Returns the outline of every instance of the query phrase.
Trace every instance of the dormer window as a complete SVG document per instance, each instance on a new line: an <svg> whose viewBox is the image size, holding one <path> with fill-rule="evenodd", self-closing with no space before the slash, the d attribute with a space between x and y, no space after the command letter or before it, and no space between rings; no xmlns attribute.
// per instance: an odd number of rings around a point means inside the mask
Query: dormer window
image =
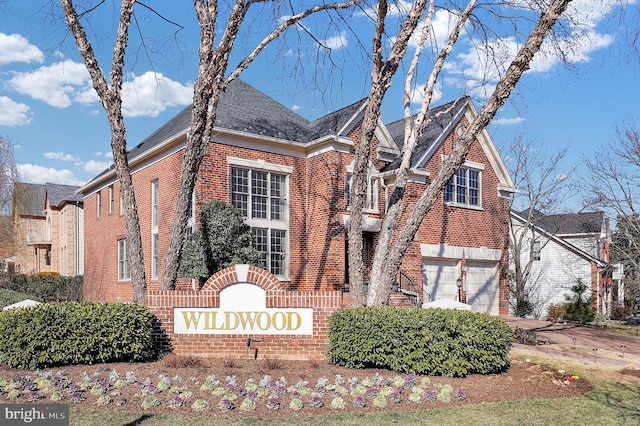
<svg viewBox="0 0 640 426"><path fill-rule="evenodd" d="M379 205L379 183L380 179L376 170L372 163L370 163L367 173L367 190L364 202L363 210L367 212L378 213ZM347 181L346 190L347 208L349 209L351 205L351 194L353 178L352 172L353 170L353 163L347 167Z"/></svg>

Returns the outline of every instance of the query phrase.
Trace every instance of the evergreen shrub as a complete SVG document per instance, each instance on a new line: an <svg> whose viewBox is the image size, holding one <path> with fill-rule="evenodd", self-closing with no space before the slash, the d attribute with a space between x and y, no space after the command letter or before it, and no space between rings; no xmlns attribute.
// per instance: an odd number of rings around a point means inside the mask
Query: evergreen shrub
<svg viewBox="0 0 640 426"><path fill-rule="evenodd" d="M39 302L40 301L28 294L11 290L0 288L0 310L6 306L14 304L22 301L27 299L31 299Z"/></svg>
<svg viewBox="0 0 640 426"><path fill-rule="evenodd" d="M9 274L5 273L0 276L0 288L16 291L27 294L30 299L46 302L56 302L79 301L83 301L83 276L60 276L60 274L53 272L44 272L30 275L16 274Z"/></svg>
<svg viewBox="0 0 640 426"><path fill-rule="evenodd" d="M467 311L436 309L409 309L389 307L365 307L335 312L330 318L327 359L330 363L351 368L386 368L399 372L440 376L463 377L469 374L490 374L504 371L509 368L508 354L512 346L513 334L506 323L487 314L474 313Z"/></svg>
<svg viewBox="0 0 640 426"><path fill-rule="evenodd" d="M14 368L31 369L73 364L121 361L146 361L154 358L159 354L153 338L153 330L157 320L145 306L125 303L64 302L38 305L33 307L21 308L0 312L0 361Z"/></svg>
<svg viewBox="0 0 640 426"><path fill-rule="evenodd" d="M570 288L573 294L566 297L566 298L569 303L566 304L566 311L564 318L569 321L576 321L583 324L594 322L596 315L596 311L593 306L594 302L592 295L588 295L589 290L585 284L579 279L578 283Z"/></svg>

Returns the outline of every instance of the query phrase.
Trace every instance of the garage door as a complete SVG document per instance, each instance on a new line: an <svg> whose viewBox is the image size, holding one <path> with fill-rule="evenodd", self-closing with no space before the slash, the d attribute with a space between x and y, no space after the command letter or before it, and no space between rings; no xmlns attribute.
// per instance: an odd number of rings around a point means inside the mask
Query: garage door
<svg viewBox="0 0 640 426"><path fill-rule="evenodd" d="M460 275L459 262L454 260L447 260L425 259L423 266L425 284L425 293L424 297L426 302L434 301L442 299L458 300L458 290L456 282Z"/></svg>
<svg viewBox="0 0 640 426"><path fill-rule="evenodd" d="M466 302L471 305L474 312L485 312L494 315L498 315L499 311L499 285L498 264L491 262L474 262L466 261L467 270L465 284L466 298Z"/></svg>

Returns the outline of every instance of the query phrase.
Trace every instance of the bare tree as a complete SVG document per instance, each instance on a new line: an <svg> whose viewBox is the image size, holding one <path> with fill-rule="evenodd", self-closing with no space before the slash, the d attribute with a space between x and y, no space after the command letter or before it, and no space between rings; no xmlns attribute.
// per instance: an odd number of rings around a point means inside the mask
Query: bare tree
<svg viewBox="0 0 640 426"><path fill-rule="evenodd" d="M9 256L13 246L13 226L11 218L14 185L18 178L18 174L12 141L0 135L0 247L4 249L0 252L0 256L4 257Z"/></svg>
<svg viewBox="0 0 640 426"><path fill-rule="evenodd" d="M540 310L538 306L547 302L540 298L536 290L539 285L535 276L531 274L537 252L543 248L550 240L548 236L555 233L555 229L545 229L545 236L539 235L538 230L541 225L541 221L545 216L560 213L573 188L571 177L575 171L575 166L566 172L561 172L567 149L561 149L556 152L545 149L543 145L536 146L523 142L521 137L517 137L511 144L506 154L508 168L515 185L519 192L512 195L510 206L512 214L509 237L510 259L512 265L510 290L512 310L520 317Z"/></svg>
<svg viewBox="0 0 640 426"><path fill-rule="evenodd" d="M12 198L14 184L18 179L18 175L17 166L14 153L13 143L8 139L6 137L0 136L0 214L7 215L11 213Z"/></svg>
<svg viewBox="0 0 640 426"><path fill-rule="evenodd" d="M635 122L629 122L616 129L616 140L599 148L592 157L585 158L585 163L589 172L589 176L583 183L589 194L584 204L598 206L604 209L616 222L616 229L612 237L610 261L622 263L625 269L625 285L629 284L628 290L634 294L636 298L640 298L638 287L640 282L637 278L640 274L640 212L638 203L640 199L640 189L638 185L640 178L640 130Z"/></svg>
<svg viewBox="0 0 640 426"><path fill-rule="evenodd" d="M424 90L424 97L419 113L412 117L409 108L405 108L405 141L402 154L402 164L397 172L397 178L383 222L378 244L375 252L366 304L379 305L386 304L403 258L413 240L420 225L455 172L462 164L474 141L509 97L522 75L528 68L534 54L539 51L545 37L550 33L560 16L572 0L555 0L539 4L541 15L527 38L497 84L492 94L474 119L456 140L453 150L418 200L412 207L403 227L397 232L399 218L403 209L403 199L407 178L416 138L428 123L425 117L430 105L437 78L458 37L459 33L474 11L475 1L471 0L463 10L457 12L458 21L446 44L439 52ZM352 306L364 304L362 268L362 212L366 190L366 171L371 143L380 112L379 108L393 76L406 52L408 40L416 29L418 22L425 13L425 32L429 31L433 13L434 1L418 0L412 4L385 60L383 56L383 39L388 8L386 0L378 1L373 53L372 85L357 147L351 201L351 225L349 231L350 285L353 290ZM406 88L410 88L413 68L410 66L405 87L405 104L409 102L410 94ZM412 62L416 61L425 42L421 41ZM422 39L428 36L423 32Z"/></svg>
<svg viewBox="0 0 640 426"><path fill-rule="evenodd" d="M161 285L162 290L175 288L179 260L185 236L190 202L198 171L206 150L216 117L216 110L221 95L229 84L240 75L265 47L288 29L307 17L321 11L345 9L354 5L356 0L326 4L321 2L317 5L288 16L265 36L234 68L229 68L229 59L239 32L252 5L263 2L238 0L230 4L226 23L220 20L220 8L225 8L227 4L221 5L216 1L194 0L194 6L200 29L198 75L195 82L191 118L191 125L184 154L180 185ZM117 176L120 183L126 208L125 217L134 302L145 303L146 282L139 220L126 149L126 132L122 112L122 87L125 52L128 42L128 30L132 20L135 5L148 6L135 0L122 0L118 26L111 64L110 83L105 78L80 20L94 9L78 15L72 0L60 0L68 25L91 77L93 85L107 114L111 132L111 143ZM221 37L217 40L219 27L225 27Z"/></svg>

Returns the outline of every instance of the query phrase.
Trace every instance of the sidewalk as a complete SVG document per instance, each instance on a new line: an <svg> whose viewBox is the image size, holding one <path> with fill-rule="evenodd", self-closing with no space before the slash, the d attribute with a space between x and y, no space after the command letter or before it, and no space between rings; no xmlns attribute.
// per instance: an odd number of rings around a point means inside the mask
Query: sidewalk
<svg viewBox="0 0 640 426"><path fill-rule="evenodd" d="M640 355L640 336L633 336L615 333L570 323L544 321L506 316L500 316L512 329L519 328L535 332L538 339L542 343L538 350L547 350L551 353L557 350L557 345L577 346L590 349L595 349L628 354ZM637 330L640 334L640 325ZM547 340L549 346L545 347Z"/></svg>

